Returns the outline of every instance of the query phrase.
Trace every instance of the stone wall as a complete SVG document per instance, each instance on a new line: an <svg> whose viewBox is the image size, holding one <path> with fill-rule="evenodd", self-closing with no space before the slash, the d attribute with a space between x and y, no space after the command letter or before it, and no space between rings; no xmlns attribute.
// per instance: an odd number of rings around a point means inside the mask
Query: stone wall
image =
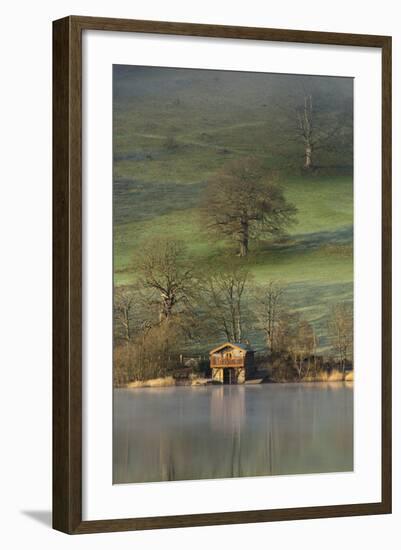
<svg viewBox="0 0 401 550"><path fill-rule="evenodd" d="M218 382L223 383L223 369L221 368L212 368L212 380Z"/></svg>
<svg viewBox="0 0 401 550"><path fill-rule="evenodd" d="M222 368L212 368L212 380L216 382L223 383L224 379L224 369ZM235 369L236 381L236 383L241 384L245 383L246 377L246 369L244 368L237 368L239 369Z"/></svg>
<svg viewBox="0 0 401 550"><path fill-rule="evenodd" d="M237 369L237 383L240 384L244 383L246 378L246 375L245 368L239 368L241 369Z"/></svg>

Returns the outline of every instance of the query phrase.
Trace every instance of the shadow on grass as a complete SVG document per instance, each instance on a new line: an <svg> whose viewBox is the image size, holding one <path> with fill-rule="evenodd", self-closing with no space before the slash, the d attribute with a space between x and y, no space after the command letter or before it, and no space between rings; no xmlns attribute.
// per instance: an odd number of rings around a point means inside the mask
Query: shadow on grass
<svg viewBox="0 0 401 550"><path fill-rule="evenodd" d="M291 249L292 252L301 252L309 250L315 250L325 246L342 246L352 244L353 238L353 226L348 226L332 231L323 231L311 233L294 235L285 240L274 243L267 244L266 249L275 250L284 250Z"/></svg>

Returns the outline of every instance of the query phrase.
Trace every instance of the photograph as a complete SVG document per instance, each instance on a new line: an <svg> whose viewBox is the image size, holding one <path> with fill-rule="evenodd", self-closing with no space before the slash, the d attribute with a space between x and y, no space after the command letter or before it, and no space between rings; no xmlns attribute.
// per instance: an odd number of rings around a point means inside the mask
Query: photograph
<svg viewBox="0 0 401 550"><path fill-rule="evenodd" d="M113 484L353 471L353 78L120 65L113 65Z"/></svg>

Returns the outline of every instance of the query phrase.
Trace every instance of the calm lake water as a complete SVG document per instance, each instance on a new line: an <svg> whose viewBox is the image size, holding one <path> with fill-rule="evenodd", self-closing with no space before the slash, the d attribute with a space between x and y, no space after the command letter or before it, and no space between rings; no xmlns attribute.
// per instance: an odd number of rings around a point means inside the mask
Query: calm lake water
<svg viewBox="0 0 401 550"><path fill-rule="evenodd" d="M353 385L342 383L262 384L258 385L121 389L114 390L114 483L201 479L349 471L353 470Z"/></svg>

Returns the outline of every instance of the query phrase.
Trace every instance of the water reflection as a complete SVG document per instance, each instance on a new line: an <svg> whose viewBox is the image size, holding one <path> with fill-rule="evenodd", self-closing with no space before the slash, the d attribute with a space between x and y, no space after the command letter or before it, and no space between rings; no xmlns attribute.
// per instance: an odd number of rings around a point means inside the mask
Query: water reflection
<svg viewBox="0 0 401 550"><path fill-rule="evenodd" d="M238 391L238 386L230 386L225 386L215 387L211 394L210 419L210 426L211 430L226 432L239 431L245 420L245 391Z"/></svg>
<svg viewBox="0 0 401 550"><path fill-rule="evenodd" d="M349 384L331 383L325 384L287 384L244 386L149 388L114 391L114 468L113 477L115 483L235 477L248 476L348 471L353 469L353 388Z"/></svg>

